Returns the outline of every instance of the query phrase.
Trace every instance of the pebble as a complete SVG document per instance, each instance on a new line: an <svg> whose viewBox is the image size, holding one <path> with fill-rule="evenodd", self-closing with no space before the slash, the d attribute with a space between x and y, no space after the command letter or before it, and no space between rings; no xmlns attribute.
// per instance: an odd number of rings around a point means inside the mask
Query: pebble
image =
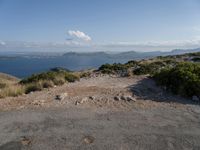
<svg viewBox="0 0 200 150"><path fill-rule="evenodd" d="M66 93L59 94L61 95L56 95L55 99L57 100L61 100L66 99L64 98L68 96L68 93L64 92Z"/></svg>

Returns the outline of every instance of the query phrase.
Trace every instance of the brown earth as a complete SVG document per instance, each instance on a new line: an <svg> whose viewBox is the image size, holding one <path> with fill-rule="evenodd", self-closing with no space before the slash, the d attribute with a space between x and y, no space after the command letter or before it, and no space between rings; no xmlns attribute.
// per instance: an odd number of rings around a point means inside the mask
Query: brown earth
<svg viewBox="0 0 200 150"><path fill-rule="evenodd" d="M93 78L83 79L79 82L67 84L62 86L49 89L39 92L35 92L27 95L11 98L0 99L0 150L10 150L31 149L35 150L72 149L128 149L153 149L151 150L160 149L200 149L200 110L199 104L190 100L175 96L164 90L156 86L153 80L146 76L138 76L127 78L123 78L105 76ZM126 97L131 97L131 100L126 99Z"/></svg>

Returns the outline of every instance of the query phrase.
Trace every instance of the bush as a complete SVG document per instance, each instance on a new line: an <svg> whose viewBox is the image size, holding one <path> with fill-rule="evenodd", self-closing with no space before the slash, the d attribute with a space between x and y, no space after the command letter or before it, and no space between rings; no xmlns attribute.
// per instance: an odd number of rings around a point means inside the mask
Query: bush
<svg viewBox="0 0 200 150"><path fill-rule="evenodd" d="M166 67L166 64L162 61L154 61L156 62L147 63L139 64L138 68L137 68L132 72L137 75L152 74L156 73L156 72L165 67Z"/></svg>
<svg viewBox="0 0 200 150"><path fill-rule="evenodd" d="M80 79L79 78L77 75L76 75L69 73L65 75L65 80L69 82L74 82Z"/></svg>
<svg viewBox="0 0 200 150"><path fill-rule="evenodd" d="M90 77L91 76L91 72L81 72L79 76L81 77L79 78L83 78Z"/></svg>
<svg viewBox="0 0 200 150"><path fill-rule="evenodd" d="M101 66L98 70L105 74L119 74L125 72L127 72L128 66L125 64L116 63L112 64L105 64Z"/></svg>
<svg viewBox="0 0 200 150"><path fill-rule="evenodd" d="M166 88L176 94L178 94L184 96L188 96L190 97L195 95L200 97L200 64L188 62L180 63L176 66L174 68L168 69L164 69L154 75L154 79L155 79L158 85L166 86Z"/></svg>
<svg viewBox="0 0 200 150"><path fill-rule="evenodd" d="M29 83L31 84L27 84L25 87L25 93L27 94L31 92L40 91L43 89L43 88L41 83Z"/></svg>
<svg viewBox="0 0 200 150"><path fill-rule="evenodd" d="M42 87L45 88L49 88L54 86L54 83L52 81L44 80L46 81L42 81Z"/></svg>
<svg viewBox="0 0 200 150"><path fill-rule="evenodd" d="M53 69L53 71L50 71L38 74L35 74L27 78L20 81L20 84L25 86L25 93L31 93L29 92L39 91L43 89L43 88L47 88L52 87L55 85L62 85L67 82L76 82L74 81L79 80L79 77L71 72L66 71L61 69Z"/></svg>
<svg viewBox="0 0 200 150"><path fill-rule="evenodd" d="M65 83L66 81L71 82L75 82L73 81L79 80L79 77L73 74L72 72L68 72L63 70L56 70L54 71L49 71L44 73L36 74L33 75L27 78L20 81L21 84L26 84L35 83L43 81L53 82L56 85L61 85Z"/></svg>
<svg viewBox="0 0 200 150"><path fill-rule="evenodd" d="M54 85L62 85L67 81L63 78L65 77L55 77L52 81Z"/></svg>

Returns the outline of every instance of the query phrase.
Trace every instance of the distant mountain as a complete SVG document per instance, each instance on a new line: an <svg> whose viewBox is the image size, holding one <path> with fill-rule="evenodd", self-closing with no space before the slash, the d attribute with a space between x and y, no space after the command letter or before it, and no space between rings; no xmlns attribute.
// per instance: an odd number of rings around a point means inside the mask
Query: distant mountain
<svg viewBox="0 0 200 150"><path fill-rule="evenodd" d="M172 50L170 53L170 55L176 55L180 54L189 53L200 52L200 48L195 48L197 49L183 49L185 50L178 49Z"/></svg>
<svg viewBox="0 0 200 150"><path fill-rule="evenodd" d="M200 52L200 48L196 48L198 49L177 49L167 52L156 51L148 52L142 52L132 51L117 53L113 54L104 52L90 52L85 53L71 52L66 53L62 56L67 57L101 57L115 59L136 59L134 60L145 59L150 58L158 56L176 55L178 55L186 53Z"/></svg>
<svg viewBox="0 0 200 150"><path fill-rule="evenodd" d="M62 55L65 56L108 56L110 55L104 52L87 52L83 53L75 52L69 52Z"/></svg>

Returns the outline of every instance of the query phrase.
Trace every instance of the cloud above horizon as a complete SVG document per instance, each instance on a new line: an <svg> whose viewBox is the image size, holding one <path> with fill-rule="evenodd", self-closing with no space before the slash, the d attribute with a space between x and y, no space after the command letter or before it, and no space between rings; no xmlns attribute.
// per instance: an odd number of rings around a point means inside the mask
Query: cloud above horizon
<svg viewBox="0 0 200 150"><path fill-rule="evenodd" d="M75 40L73 38L69 38L62 42L50 42L44 43L46 42L41 42L11 41L1 41L0 39L0 50L4 50L2 51L9 50L22 49L26 50L31 49L31 50L46 51L50 50L53 51L62 51L66 50L73 51L133 51L131 50L138 51L158 51L156 50L163 51L168 51L174 49L188 49L199 48L200 46L200 36L196 36L191 39L185 40L160 41L146 41L136 42L137 41L128 42L124 41L118 42L94 43L90 42L84 42L85 40L82 43L82 38L81 41ZM76 35L73 33L79 33L80 31L78 32L69 32L74 36ZM83 36L80 37L83 38Z"/></svg>
<svg viewBox="0 0 200 150"><path fill-rule="evenodd" d="M0 40L0 45L4 46L5 45L7 44L5 42Z"/></svg>
<svg viewBox="0 0 200 150"><path fill-rule="evenodd" d="M81 31L77 30L78 31L70 30L69 29L68 34L71 36L73 36L84 41L88 41L87 42L92 40L90 36Z"/></svg>

